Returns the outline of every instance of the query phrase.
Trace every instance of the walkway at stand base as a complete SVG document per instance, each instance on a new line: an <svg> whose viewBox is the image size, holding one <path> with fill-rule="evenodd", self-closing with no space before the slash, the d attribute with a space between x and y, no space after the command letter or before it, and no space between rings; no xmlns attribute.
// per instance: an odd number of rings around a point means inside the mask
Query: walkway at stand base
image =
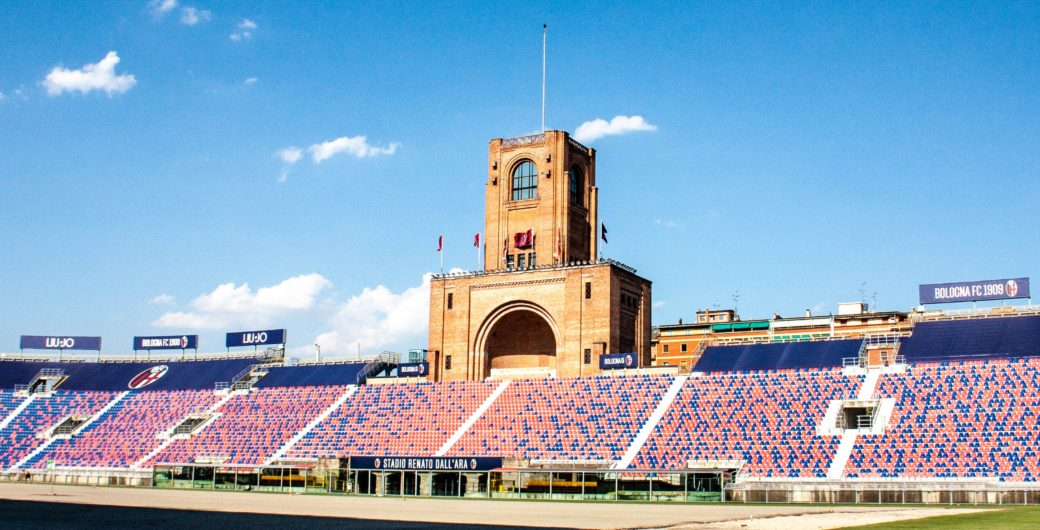
<svg viewBox="0 0 1040 530"><path fill-rule="evenodd" d="M806 520L797 520L800 526L810 522L814 514L847 513L846 524L860 520L869 523L963 513L973 509L873 507L868 506L745 505L741 504L663 504L534 502L388 498L320 495L274 496L260 493L64 486L55 486L51 496L51 486L39 484L0 483L0 520L5 520L12 506L4 501L130 507L160 512L164 510L186 510L179 513L191 517L202 512L346 518L333 521L333 527L360 528L401 528L403 523L436 522L438 526L453 525L552 527L574 528L695 527L712 527L721 522L787 516L805 515ZM39 527L49 520L45 510L37 514L20 514L20 521L29 526ZM181 527L213 526L212 521L227 520L233 523L225 527L237 527L236 520L217 516L201 525L199 519L184 519ZM89 514L97 508L81 508L69 513ZM94 528L128 527L123 524L99 525ZM330 519L319 519L317 523L327 525ZM378 524L373 521L393 521L394 524ZM290 524L279 528L299 527ZM259 526L255 528L275 528L271 526ZM307 523L298 518L291 521ZM879 520L884 513L888 519ZM371 520L356 519L368 516ZM25 519L36 515L38 519Z"/></svg>

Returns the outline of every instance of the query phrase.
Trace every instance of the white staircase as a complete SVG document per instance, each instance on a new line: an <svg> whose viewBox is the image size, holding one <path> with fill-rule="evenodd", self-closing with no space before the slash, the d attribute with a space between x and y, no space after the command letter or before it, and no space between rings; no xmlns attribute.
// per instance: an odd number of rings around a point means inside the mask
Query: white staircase
<svg viewBox="0 0 1040 530"><path fill-rule="evenodd" d="M857 397L858 400L867 400L871 399L876 388L881 374L880 370L870 369L867 373L864 382L859 391Z"/></svg>
<svg viewBox="0 0 1040 530"><path fill-rule="evenodd" d="M350 385L345 393L339 397L336 401L318 415L302 429L280 447L271 457L266 460L264 465L270 465L275 461L282 458L291 448L310 432L319 424L326 419L355 393L358 387L354 385Z"/></svg>
<svg viewBox="0 0 1040 530"><path fill-rule="evenodd" d="M153 450L129 467L132 469L138 469L165 449L177 439L172 436L165 439ZM204 411L205 414L212 414L221 407L236 394L229 392L219 400Z"/></svg>
<svg viewBox="0 0 1040 530"><path fill-rule="evenodd" d="M32 394L26 398L3 419L0 423L0 430L7 428L9 424L37 398L37 394Z"/></svg>
<svg viewBox="0 0 1040 530"><path fill-rule="evenodd" d="M50 436L45 442L30 452L10 467L9 471L21 468L40 454L48 449L53 442L60 439L54 436ZM131 391L125 391L119 394L77 428L77 432L81 431L87 427L105 414L114 406L125 398Z"/></svg>
<svg viewBox="0 0 1040 530"><path fill-rule="evenodd" d="M444 456L457 442L480 418L506 389L509 385L510 381L505 379L492 393L456 431L442 446L433 456Z"/></svg>
<svg viewBox="0 0 1040 530"><path fill-rule="evenodd" d="M858 434L855 430L851 430L843 434L838 448L832 461L826 477L832 479L840 479L843 477L845 468L853 450Z"/></svg>
<svg viewBox="0 0 1040 530"><path fill-rule="evenodd" d="M628 468L651 434L656 426L670 407L678 395L689 376L677 376L661 399L656 408L638 432L629 447L620 460L614 463L613 469L624 469Z"/></svg>

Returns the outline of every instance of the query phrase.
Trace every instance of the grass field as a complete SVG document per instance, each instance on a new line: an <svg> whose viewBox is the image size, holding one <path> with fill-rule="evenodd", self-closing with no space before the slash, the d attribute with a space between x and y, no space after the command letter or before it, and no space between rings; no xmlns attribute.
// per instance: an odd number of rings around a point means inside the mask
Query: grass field
<svg viewBox="0 0 1040 530"><path fill-rule="evenodd" d="M1012 507L1004 509L990 510L974 513L935 517L863 526L847 527L858 529L942 529L946 530L977 529L983 528L988 529L1040 528L1040 507Z"/></svg>

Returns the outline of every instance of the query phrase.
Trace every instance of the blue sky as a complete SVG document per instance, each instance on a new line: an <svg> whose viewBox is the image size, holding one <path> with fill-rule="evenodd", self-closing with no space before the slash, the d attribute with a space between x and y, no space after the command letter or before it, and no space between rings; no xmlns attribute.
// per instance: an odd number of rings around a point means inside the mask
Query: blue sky
<svg viewBox="0 0 1040 530"><path fill-rule="evenodd" d="M670 323L701 308L730 305L735 291L744 317L835 311L837 302L859 299L861 288L885 310L913 307L919 283L1040 275L1040 234L1037 219L1040 179L1040 8L1037 3L792 4L682 3L396 3L178 2L6 2L0 5L0 240L5 251L0 272L0 351L17 351L19 334L103 335L106 353L126 352L133 335L198 332L205 352L223 349L223 331L286 326L292 349L303 354L320 341L327 355L424 346L426 313L423 274L437 269L436 236L445 234L445 267L473 268L472 235L482 227L484 174L488 139L526 134L539 128L541 24L549 23L548 127L573 131L590 120L640 116L653 128L586 140L597 149L601 219L611 231L606 255L630 264L654 282L653 323ZM286 148L299 148L297 161L282 159Z"/></svg>

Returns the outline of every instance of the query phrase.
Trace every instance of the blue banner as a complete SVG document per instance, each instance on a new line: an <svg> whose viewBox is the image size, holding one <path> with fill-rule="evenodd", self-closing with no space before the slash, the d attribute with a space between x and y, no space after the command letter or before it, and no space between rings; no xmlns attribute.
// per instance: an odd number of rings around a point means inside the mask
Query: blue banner
<svg viewBox="0 0 1040 530"><path fill-rule="evenodd" d="M133 340L133 350L154 350L177 349L197 349L198 345L198 335L179 335L177 336L135 336Z"/></svg>
<svg viewBox="0 0 1040 530"><path fill-rule="evenodd" d="M924 284L919 286L920 305L960 302L994 300L1024 298L1029 298L1029 278L1015 278L1010 279L934 284Z"/></svg>
<svg viewBox="0 0 1040 530"><path fill-rule="evenodd" d="M619 353L615 354L604 354L600 356L600 370L621 369L628 369L638 367L638 359L636 353Z"/></svg>
<svg viewBox="0 0 1040 530"><path fill-rule="evenodd" d="M398 365L398 372L397 370L398 377L423 377L428 375L429 371L429 366L428 362L422 362L420 363L403 363Z"/></svg>
<svg viewBox="0 0 1040 530"><path fill-rule="evenodd" d="M100 351L102 338L98 337L70 336L32 336L22 335L20 342L20 349L47 349L70 350L95 350Z"/></svg>
<svg viewBox="0 0 1040 530"><path fill-rule="evenodd" d="M274 330L244 331L229 333L226 334L226 347L251 346L256 346L278 344L285 344L286 329L276 329Z"/></svg>
<svg viewBox="0 0 1040 530"><path fill-rule="evenodd" d="M377 457L367 456L351 456L350 461L350 469L364 469L377 470L381 469L414 471L487 471L501 468L503 459L499 457L418 457L384 456Z"/></svg>

